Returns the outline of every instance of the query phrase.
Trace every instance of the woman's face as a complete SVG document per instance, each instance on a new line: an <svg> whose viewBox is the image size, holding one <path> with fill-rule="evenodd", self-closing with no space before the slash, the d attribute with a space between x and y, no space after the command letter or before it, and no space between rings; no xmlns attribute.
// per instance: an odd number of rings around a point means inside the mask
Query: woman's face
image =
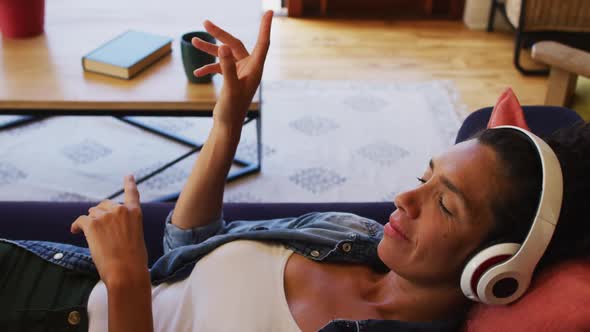
<svg viewBox="0 0 590 332"><path fill-rule="evenodd" d="M390 217L389 224L385 226L384 236L378 247L378 253L383 262L394 272L410 281L431 285L435 283L458 283L461 271L467 259L486 237L493 227L491 203L501 188L498 182L497 161L495 152L490 147L480 144L475 139L455 145L445 153L433 158L420 178L418 186L414 189L397 195L394 200L397 209Z"/></svg>

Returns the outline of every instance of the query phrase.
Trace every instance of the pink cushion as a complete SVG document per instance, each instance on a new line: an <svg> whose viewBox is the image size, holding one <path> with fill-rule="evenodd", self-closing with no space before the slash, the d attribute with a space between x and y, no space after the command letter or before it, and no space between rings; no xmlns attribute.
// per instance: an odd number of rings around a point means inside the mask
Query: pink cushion
<svg viewBox="0 0 590 332"><path fill-rule="evenodd" d="M507 88L498 99L491 114L487 127L490 128L503 125L510 125L519 127L530 131L525 119L523 110L516 96L511 88Z"/></svg>
<svg viewBox="0 0 590 332"><path fill-rule="evenodd" d="M520 331L590 331L590 259L581 259L559 264L541 273L533 282L526 294L519 300L511 305L503 306L496 306L477 304L471 310L463 330L465 332Z"/></svg>

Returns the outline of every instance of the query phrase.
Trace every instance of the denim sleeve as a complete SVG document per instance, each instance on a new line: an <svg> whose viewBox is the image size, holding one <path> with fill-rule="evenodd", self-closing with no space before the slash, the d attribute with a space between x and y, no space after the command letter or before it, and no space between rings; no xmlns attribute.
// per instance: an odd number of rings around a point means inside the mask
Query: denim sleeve
<svg viewBox="0 0 590 332"><path fill-rule="evenodd" d="M259 232L272 232L276 234L287 230L300 229L302 238L310 234L330 241L347 237L351 232L369 236L373 238L378 238L383 226L374 221L349 213L327 212L310 212L298 217L279 218L264 220L236 220L229 222L224 221L223 212L220 217L207 225L184 230L172 224L171 219L173 211L171 211L166 219L163 243L164 255L177 247L199 244L216 235L241 233L254 231Z"/></svg>
<svg viewBox="0 0 590 332"><path fill-rule="evenodd" d="M174 210L171 210L166 219L163 240L163 244L164 254L165 254L176 248L183 246L197 244L202 242L213 236L224 232L227 224L223 218L223 211L219 218L203 226L200 226L189 229L182 229L171 223L172 215Z"/></svg>

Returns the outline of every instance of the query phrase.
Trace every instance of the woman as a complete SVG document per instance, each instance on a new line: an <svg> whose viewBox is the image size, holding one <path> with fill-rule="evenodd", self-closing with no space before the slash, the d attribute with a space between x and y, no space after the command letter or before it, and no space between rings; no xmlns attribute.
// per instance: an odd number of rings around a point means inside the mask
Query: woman
<svg viewBox="0 0 590 332"><path fill-rule="evenodd" d="M522 242L530 227L540 191L540 167L537 155L528 142L512 131L499 129L485 131L477 138L457 145L431 160L415 189L399 194L394 201L397 207L385 229L375 221L344 213L312 213L300 217L265 221L224 223L221 213L224 184L240 137L242 125L248 106L261 79L265 57L269 47L272 12L263 15L258 42L250 55L240 41L208 21L205 28L225 45L215 46L195 38L193 46L220 57L220 63L199 68L194 74L221 73L224 77L224 85L214 112L214 125L177 202L167 220L164 240L165 254L148 271L138 191L132 177L126 177L124 204L103 201L73 223L70 231L86 235L92 262L84 249L64 245L22 241L0 242L1 295L0 326L5 330L19 330L36 318L30 298L45 298L45 311L56 315L43 317L44 324L73 330L108 331L183 331L187 330L250 331L442 331L455 329L470 303L459 288L460 274L468 258L483 247L497 241ZM588 225L575 223L584 210L583 201L589 191L590 127L582 125L549 142L561 160L565 184L564 201L559 225L542 264L589 253ZM64 289L69 298L49 293L48 288ZM30 287L44 282L46 287Z"/></svg>

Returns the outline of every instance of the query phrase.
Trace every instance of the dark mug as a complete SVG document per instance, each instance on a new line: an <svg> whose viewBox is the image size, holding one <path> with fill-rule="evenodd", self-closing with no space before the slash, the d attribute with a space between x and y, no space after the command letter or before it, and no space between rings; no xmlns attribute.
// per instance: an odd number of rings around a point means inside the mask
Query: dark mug
<svg viewBox="0 0 590 332"><path fill-rule="evenodd" d="M193 73L195 70L205 65L210 64L215 62L215 57L205 52L198 49L192 45L191 40L193 37L197 37L207 42L214 44L216 43L216 39L208 33L203 31L199 31L195 32L190 32L183 35L180 42L181 44L181 50L183 63L186 75L189 81L195 83L208 83L212 81L212 75L210 74L203 76L196 77Z"/></svg>

